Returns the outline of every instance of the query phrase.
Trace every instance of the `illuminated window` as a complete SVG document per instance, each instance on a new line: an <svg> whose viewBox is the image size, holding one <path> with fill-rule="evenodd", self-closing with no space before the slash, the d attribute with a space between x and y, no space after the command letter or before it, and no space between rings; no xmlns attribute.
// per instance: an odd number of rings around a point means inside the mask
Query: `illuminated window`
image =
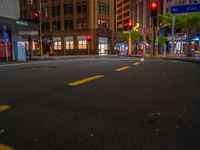
<svg viewBox="0 0 200 150"><path fill-rule="evenodd" d="M30 5L33 5L33 0L29 0Z"/></svg>
<svg viewBox="0 0 200 150"><path fill-rule="evenodd" d="M84 36L78 36L78 49L87 49L87 44L86 37Z"/></svg>
<svg viewBox="0 0 200 150"><path fill-rule="evenodd" d="M53 44L54 50L61 50L62 46L61 42L61 38L60 37L56 37L54 38L53 39Z"/></svg>
<svg viewBox="0 0 200 150"><path fill-rule="evenodd" d="M74 49L74 45L73 38L72 36L67 36L69 37L65 37L65 49Z"/></svg>

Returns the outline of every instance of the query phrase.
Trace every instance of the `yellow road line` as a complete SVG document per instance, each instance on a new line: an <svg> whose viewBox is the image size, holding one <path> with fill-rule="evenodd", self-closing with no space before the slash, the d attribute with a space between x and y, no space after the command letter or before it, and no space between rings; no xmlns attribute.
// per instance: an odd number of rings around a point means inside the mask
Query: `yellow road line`
<svg viewBox="0 0 200 150"><path fill-rule="evenodd" d="M0 150L16 150L12 148L3 144L0 144Z"/></svg>
<svg viewBox="0 0 200 150"><path fill-rule="evenodd" d="M136 63L132 64L136 66L140 64L140 62L135 62Z"/></svg>
<svg viewBox="0 0 200 150"><path fill-rule="evenodd" d="M68 84L68 86L75 86L86 83L93 80L100 78L103 78L105 76L103 75L98 75L94 76L87 78L77 81L73 82Z"/></svg>
<svg viewBox="0 0 200 150"><path fill-rule="evenodd" d="M10 109L10 106L6 105L0 105L0 112L5 111Z"/></svg>
<svg viewBox="0 0 200 150"><path fill-rule="evenodd" d="M119 72L124 70L130 68L129 66L124 66L126 67L119 68L115 70L115 71Z"/></svg>

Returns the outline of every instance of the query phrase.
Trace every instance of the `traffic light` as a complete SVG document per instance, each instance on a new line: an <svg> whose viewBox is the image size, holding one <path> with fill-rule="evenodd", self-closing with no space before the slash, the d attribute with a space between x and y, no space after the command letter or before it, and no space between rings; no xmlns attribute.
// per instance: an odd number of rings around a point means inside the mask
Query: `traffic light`
<svg viewBox="0 0 200 150"><path fill-rule="evenodd" d="M153 0L150 4L151 14L152 17L154 17L158 15L158 9L159 5L157 0Z"/></svg>
<svg viewBox="0 0 200 150"><path fill-rule="evenodd" d="M33 14L34 22L38 23L39 21L39 13L36 9L36 12L35 10Z"/></svg>
<svg viewBox="0 0 200 150"><path fill-rule="evenodd" d="M130 20L129 20L127 25L129 30L131 30L133 26L133 22Z"/></svg>
<svg viewBox="0 0 200 150"><path fill-rule="evenodd" d="M87 34L86 37L86 41L90 42L92 40L92 36L89 34Z"/></svg>

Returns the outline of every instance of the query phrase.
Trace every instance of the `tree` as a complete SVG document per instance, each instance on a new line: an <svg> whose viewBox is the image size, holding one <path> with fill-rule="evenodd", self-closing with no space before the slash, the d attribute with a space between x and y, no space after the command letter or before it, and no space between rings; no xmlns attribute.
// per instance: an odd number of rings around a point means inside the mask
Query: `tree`
<svg viewBox="0 0 200 150"><path fill-rule="evenodd" d="M176 19L175 28L176 32L183 33L187 35L188 43L188 51L190 48L193 35L197 34L200 30L200 13L194 13L192 14L178 14L176 15ZM165 29L167 32L168 30L169 34L172 27L172 14L170 13L168 13L164 15L160 15L161 23L162 25Z"/></svg>
<svg viewBox="0 0 200 150"><path fill-rule="evenodd" d="M135 47L135 51L137 51L137 44L141 37L140 33L136 31L132 30L130 31L131 33L131 38L133 42L134 42L136 46ZM129 38L129 32L127 31L123 32L121 32L119 37L121 38L119 39L123 42L128 42Z"/></svg>

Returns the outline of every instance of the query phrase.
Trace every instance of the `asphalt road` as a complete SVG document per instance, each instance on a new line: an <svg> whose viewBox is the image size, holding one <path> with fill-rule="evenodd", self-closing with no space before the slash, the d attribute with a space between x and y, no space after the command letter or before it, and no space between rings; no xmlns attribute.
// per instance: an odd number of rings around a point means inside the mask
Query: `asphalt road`
<svg viewBox="0 0 200 150"><path fill-rule="evenodd" d="M138 59L130 57L103 56L101 57L68 58L47 62L35 62L31 64L9 65L0 66L0 150L9 150L13 149L20 150L200 150L200 65L192 63L166 60L152 59L146 59L144 63L139 63Z"/></svg>

